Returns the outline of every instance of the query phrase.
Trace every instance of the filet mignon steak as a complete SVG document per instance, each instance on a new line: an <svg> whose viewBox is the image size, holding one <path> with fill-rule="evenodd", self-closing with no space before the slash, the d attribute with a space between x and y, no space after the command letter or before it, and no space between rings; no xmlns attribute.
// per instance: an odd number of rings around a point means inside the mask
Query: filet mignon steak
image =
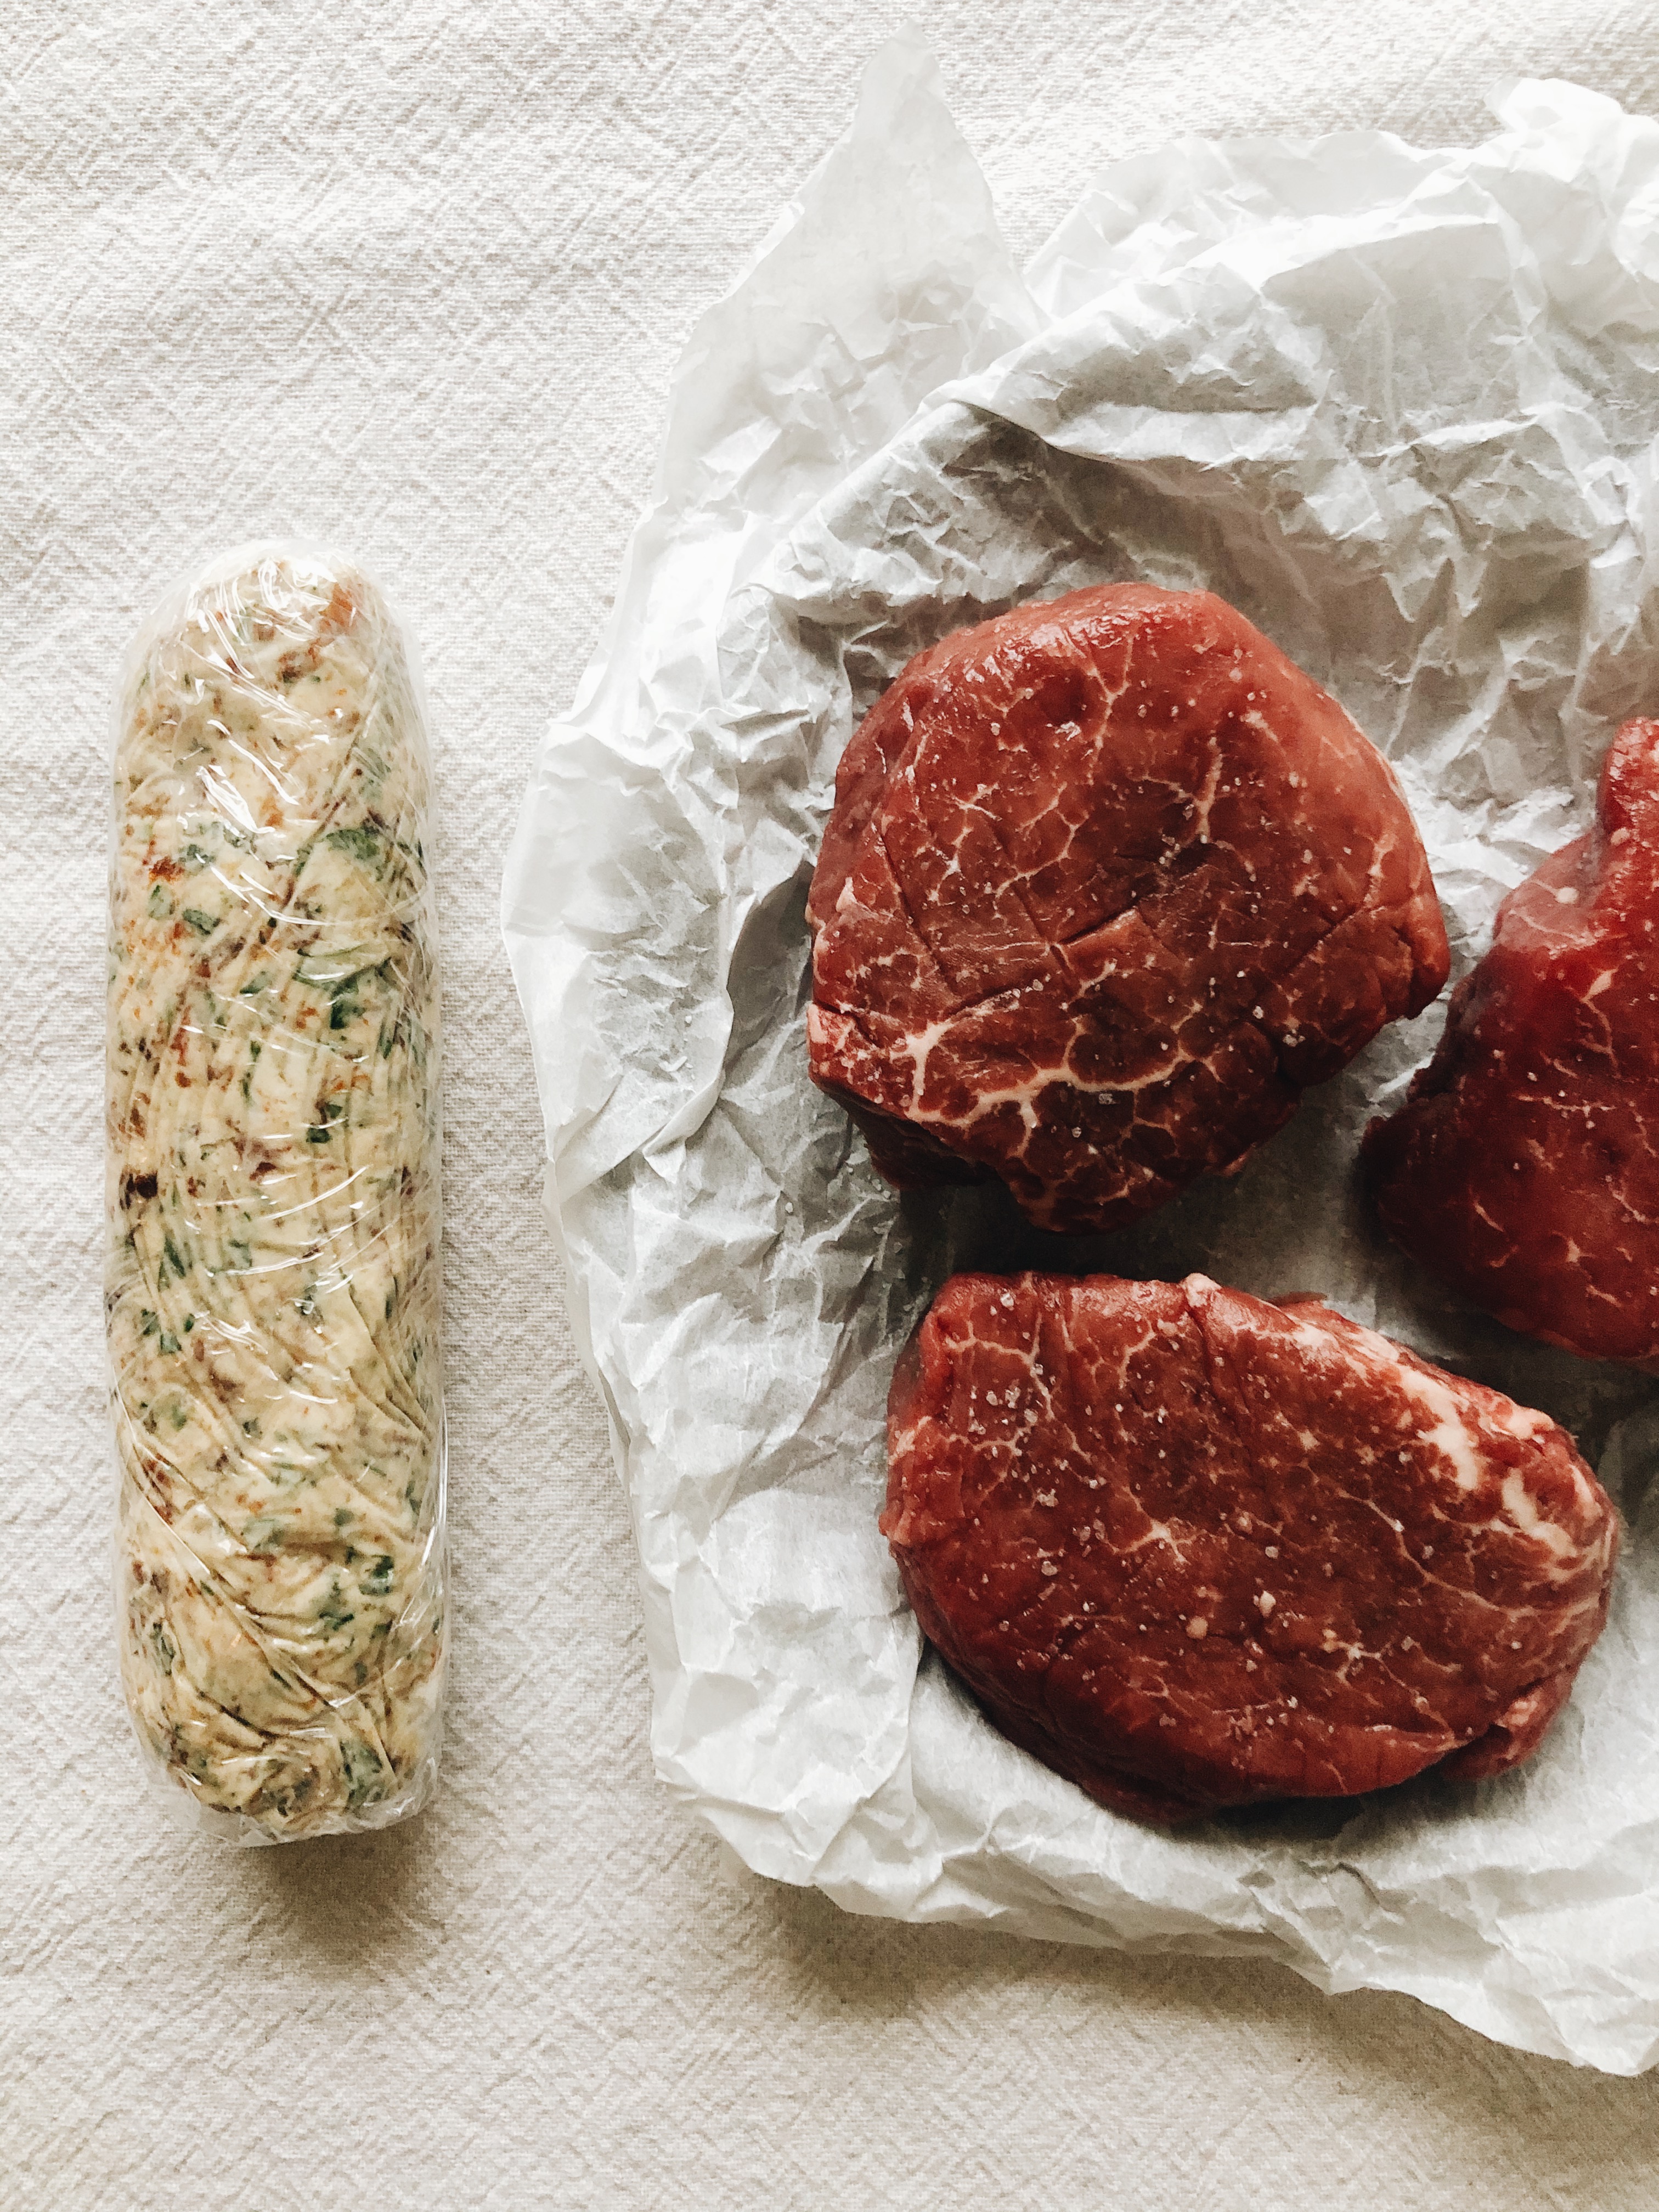
<svg viewBox="0 0 1659 2212"><path fill-rule="evenodd" d="M1236 611L1211 595L1117 584L1025 607L948 638L907 665L848 744L807 908L815 942L808 1038L811 1076L854 1115L880 1170L898 1186L1002 1177L1034 1223L1066 1232L1111 1230L1174 1195L1203 1173L1232 1168L1293 1113L1303 1087L1331 1076L1389 1020L1431 1001L1449 970L1446 939L1421 842L1389 767L1340 707Z"/></svg>
<svg viewBox="0 0 1659 2212"><path fill-rule="evenodd" d="M1109 1808L1166 1824L1258 1801L1350 1795L1401 1782L1431 1766L1466 1778L1495 1774L1528 1756L1567 1698L1577 1669L1604 1625L1619 1532L1612 1504L1561 1428L1486 1388L1446 1373L1310 1298L1273 1304L1193 1275L1181 1284L1028 1275L961 1275L947 1282L898 1364L889 1402L890 1487L882 1523L921 1626L1002 1731Z"/></svg>
<svg viewBox="0 0 1659 2212"><path fill-rule="evenodd" d="M1382 1220L1398 1245L1508 1326L1583 1354L1659 1368L1659 722L1635 720L1619 731L1602 767L1595 830L1553 856L1500 907L1492 949L1454 993L1439 1048L1395 1115L1370 1125L1363 1150Z"/></svg>

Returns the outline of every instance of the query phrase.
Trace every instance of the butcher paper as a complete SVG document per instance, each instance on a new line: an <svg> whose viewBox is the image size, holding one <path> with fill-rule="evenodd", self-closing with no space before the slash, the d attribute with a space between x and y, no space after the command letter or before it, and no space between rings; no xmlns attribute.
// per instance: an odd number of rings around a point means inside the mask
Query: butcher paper
<svg viewBox="0 0 1659 2212"><path fill-rule="evenodd" d="M1385 1246L1355 1194L1356 1139L1433 1044L1441 1010L1380 1037L1232 1182L1209 1184L1115 1239L1057 1240L1026 1227L1001 1189L896 1196L805 1071L806 894L841 751L858 718L909 656L947 631L1022 601L1127 576L1218 591L1335 694L1395 764L1430 851L1460 973L1485 945L1499 896L1587 820L1595 766L1618 720L1659 706L1659 127L1569 83L1520 83L1499 97L1498 134L1474 149L1422 149L1379 134L1179 144L1106 170L1022 274L921 47L901 40L872 63L854 125L784 213L747 276L697 327L677 375L654 501L635 532L609 625L574 702L542 745L507 870L503 923L536 1054L572 1316L607 1407L641 1559L658 1771L749 1868L873 1914L988 1923L1046 1939L1275 1956L1325 1990L1402 1989L1507 2044L1626 2073L1659 2057L1659 1491L1648 1499L1659 1419L1654 1384L1528 1343L1468 1312ZM1269 1297L1305 1290L1567 1422L1622 1503L1631 1529L1608 1628L1541 1753L1522 1771L1475 1788L1425 1780L1379 1799L1233 1817L1171 1837L1112 1815L998 1736L922 1645L880 1535L884 1404L894 1355L945 1274L974 1261L1216 1279Z"/></svg>

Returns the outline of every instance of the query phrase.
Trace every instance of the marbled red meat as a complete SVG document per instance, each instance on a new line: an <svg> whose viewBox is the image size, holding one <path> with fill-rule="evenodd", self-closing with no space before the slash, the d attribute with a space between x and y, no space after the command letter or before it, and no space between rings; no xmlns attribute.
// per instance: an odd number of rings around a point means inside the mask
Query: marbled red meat
<svg viewBox="0 0 1659 2212"><path fill-rule="evenodd" d="M1291 1115L1304 1086L1329 1078L1388 1021L1428 1004L1448 973L1446 939L1421 843L1390 769L1340 707L1234 610L1210 595L1121 584L1029 606L950 637L908 664L857 732L845 754L807 911L815 940L809 1048L811 1076L855 1116L878 1167L897 1185L1003 1178L1034 1223L1064 1231L1109 1231L1174 1195L1204 1172L1229 1170Z"/></svg>
<svg viewBox="0 0 1659 2212"><path fill-rule="evenodd" d="M898 1364L889 1402L890 1489L882 1522L921 1626L1002 1731L1109 1807L1164 1823L1259 1801L1349 1795L1399 1783L1432 1766L1466 1778L1502 1772L1536 1748L1604 1622L1619 1533L1613 1505L1565 1432L1546 1416L1433 1366L1309 1298L1270 1304L1192 1275L1182 1285L1024 1274L957 1276L946 1284Z"/></svg>
<svg viewBox="0 0 1659 2212"><path fill-rule="evenodd" d="M1553 856L1502 904L1491 950L1454 993L1442 1042L1398 1113L1369 1128L1363 1152L1382 1222L1401 1248L1507 1325L1584 1355L1659 1368L1659 722L1636 720L1620 731L1603 763L1595 830Z"/></svg>

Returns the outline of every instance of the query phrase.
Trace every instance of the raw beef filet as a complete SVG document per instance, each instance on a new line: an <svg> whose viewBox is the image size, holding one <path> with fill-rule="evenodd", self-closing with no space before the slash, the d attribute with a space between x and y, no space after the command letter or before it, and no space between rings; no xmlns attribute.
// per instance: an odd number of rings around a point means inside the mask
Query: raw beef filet
<svg viewBox="0 0 1659 2212"><path fill-rule="evenodd" d="M1443 1372L1309 1298L1272 1304L1192 1275L1182 1285L1024 1274L957 1276L946 1284L897 1367L889 1403L890 1488L882 1523L921 1626L1003 1732L1110 1808L1166 1823L1261 1800L1348 1795L1398 1783L1431 1766L1465 1778L1496 1774L1529 1755L1566 1699L1576 1671L1603 1626L1619 1534L1613 1506L1561 1428L1489 1389Z"/></svg>
<svg viewBox="0 0 1659 2212"><path fill-rule="evenodd" d="M1339 706L1237 613L1212 595L1119 584L1026 607L949 638L910 662L865 721L846 751L807 911L816 939L808 1045L812 1078L854 1115L878 1168L898 1186L1002 1177L1034 1223L1063 1231L1109 1231L1174 1195L1204 1172L1231 1169L1292 1115L1302 1087L1330 1077L1389 1020L1427 1005L1447 975L1447 944L1424 852L1390 769Z"/></svg>
<svg viewBox="0 0 1659 2212"><path fill-rule="evenodd" d="M1368 1130L1363 1152L1383 1223L1401 1248L1507 1325L1585 1355L1659 1368L1659 721L1633 720L1619 732L1603 766L1595 829L1549 860L1500 907L1492 949L1454 994L1441 1045L1397 1114Z"/></svg>

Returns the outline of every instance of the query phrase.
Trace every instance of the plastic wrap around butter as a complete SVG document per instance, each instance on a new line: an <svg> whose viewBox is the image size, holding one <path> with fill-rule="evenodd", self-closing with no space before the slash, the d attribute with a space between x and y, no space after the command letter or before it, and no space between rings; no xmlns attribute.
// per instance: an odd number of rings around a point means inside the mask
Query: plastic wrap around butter
<svg viewBox="0 0 1659 2212"><path fill-rule="evenodd" d="M658 1771L750 1868L871 1913L988 1923L1049 1939L1274 1956L1326 1990L1404 1989L1504 2042L1627 2073L1659 2057L1659 1723L1650 1686L1659 1645L1658 1528L1646 1495L1659 1423L1654 1383L1524 1341L1459 1306L1385 1244L1355 1187L1358 1136L1433 1044L1443 1011L1386 1032L1246 1167L1108 1241L1044 1238L994 1188L897 1198L805 1071L805 894L841 750L858 718L912 653L965 622L1086 582L1129 577L1220 592L1334 692L1394 762L1425 838L1461 970L1483 947L1502 893L1584 823L1599 754L1621 717L1659 708L1653 446L1659 415L1659 127L1565 84L1512 88L1484 145L1446 152L1361 132L1310 143L1185 142L1107 170L1022 275L1002 246L985 181L947 116L926 52L902 40L872 64L854 125L688 347L675 386L655 500L635 536L611 623L576 699L540 749L506 877L503 925L534 1043L573 1316L607 1407L641 1551ZM884 1485L883 1407L894 1357L934 1287L962 1263L1209 1276L1270 1296L1304 1290L1565 1421L1632 1522L1609 1627L1540 1756L1503 1780L1231 1817L1174 1838L1114 1818L996 1735L921 1644L875 1522Z"/></svg>
<svg viewBox="0 0 1659 2212"><path fill-rule="evenodd" d="M124 676L116 744L108 1050L108 1322L118 1463L118 1607L123 1681L136 1727L171 1803L226 1840L268 1843L386 1825L417 1809L436 1775L446 1640L440 1237L440 1050L435 920L427 855L431 781L419 696L404 643L378 592L356 567L318 550L284 544L240 550L172 595L135 644Z"/></svg>

